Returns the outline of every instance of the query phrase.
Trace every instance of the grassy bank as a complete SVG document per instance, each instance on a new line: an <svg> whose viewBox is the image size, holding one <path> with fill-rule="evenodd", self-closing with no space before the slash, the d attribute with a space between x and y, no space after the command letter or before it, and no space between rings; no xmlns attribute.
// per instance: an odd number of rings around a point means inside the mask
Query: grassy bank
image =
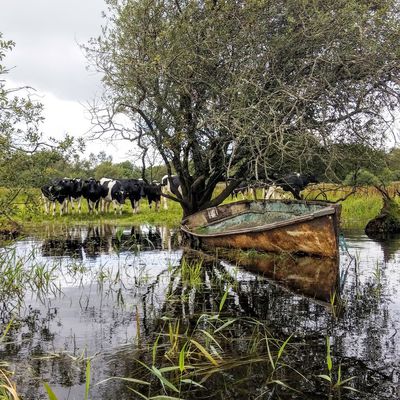
<svg viewBox="0 0 400 400"><path fill-rule="evenodd" d="M178 226L182 216L182 211L179 203L168 200L169 207L167 211L162 208L157 212L149 207L146 200L141 201L139 214L133 214L129 201L124 205L122 215L117 214L113 211L107 214L91 215L88 212L86 201L82 201L82 210L80 214L75 211L67 215L60 216L58 210L55 216L48 215L44 212L39 190L35 189L24 189L18 193L13 204L10 215L14 221L23 226L25 230L35 229L43 225L53 224L58 225L83 225L91 223L106 223L128 225L150 224L155 225ZM359 191L342 202L341 227L347 229L364 229L368 221L379 214L382 203L380 195L372 189L365 189ZM0 209L4 209L9 199L14 193L7 189L0 189ZM345 192L341 190L334 190L333 185L327 193L328 200L336 200L344 196ZM314 190L306 193L308 200L315 198L320 190ZM10 222L3 216L0 220L2 226L7 226ZM229 197L226 202L234 201ZM261 190L257 195L261 197Z"/></svg>

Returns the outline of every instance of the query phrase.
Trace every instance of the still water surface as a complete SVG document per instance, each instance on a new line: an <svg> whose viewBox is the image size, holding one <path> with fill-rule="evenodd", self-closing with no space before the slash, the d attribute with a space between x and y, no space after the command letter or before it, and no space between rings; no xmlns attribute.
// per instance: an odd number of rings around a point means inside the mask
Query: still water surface
<svg viewBox="0 0 400 400"><path fill-rule="evenodd" d="M59 399L83 399L85 390L85 371L87 357L91 357L91 380L90 399L139 399L120 380L102 381L112 376L141 378L134 369L135 359L143 359L143 352L151 353L155 335L163 318L181 318L190 322L202 314L217 310L224 292L215 291L212 281L222 282L223 289L230 285L224 311L227 317L250 317L267 323L273 335L285 338L292 334L298 346L292 368L310 378L298 388L302 393L266 391L260 388L263 384L261 366L235 369L207 380L204 389L189 398L241 399L308 398L338 398L338 393L323 391L324 381L317 375L326 373L326 337L330 338L335 368L341 363L344 377L354 377L350 385L359 391L341 390L341 399L400 399L400 236L379 242L370 239L360 232L344 232L346 248L342 248L340 261L341 279L341 306L333 312L329 306L292 292L258 275L224 262L204 270L202 290L192 288L185 292L177 281L177 275L183 255L177 232L163 227L146 226L136 227L103 226L66 228L61 232L50 227L44 232L33 234L8 246L8 261L22 262L27 269L41 267L48 272L45 289L33 285L24 292L22 303L2 293L1 319L4 325L13 317L15 322L6 339L1 345L1 357L15 372L14 379L24 400L45 398L43 382L48 382ZM248 331L238 332L238 339L229 351L233 354L240 354ZM294 377L291 386L297 386Z"/></svg>

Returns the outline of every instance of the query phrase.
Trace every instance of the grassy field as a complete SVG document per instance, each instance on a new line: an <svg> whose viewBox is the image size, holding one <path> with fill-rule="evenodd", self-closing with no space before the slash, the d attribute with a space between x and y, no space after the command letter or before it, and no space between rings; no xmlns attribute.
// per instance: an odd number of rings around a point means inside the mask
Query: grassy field
<svg viewBox="0 0 400 400"><path fill-rule="evenodd" d="M28 231L47 224L66 225L79 225L91 223L108 223L130 225L141 224L164 225L172 227L178 226L182 216L182 211L178 203L168 200L169 207L167 211L162 208L157 212L149 207L146 200L141 201L139 214L133 214L129 201L124 205L122 215L115 214L113 210L109 214L89 215L86 202L82 200L82 211L79 215L76 211L67 215L60 216L57 208L57 216L47 215L44 211L39 189L24 189L19 192L13 203L12 211L9 216ZM382 198L372 187L359 191L342 202L341 227L347 229L363 229L369 220L378 215L382 205ZM338 190L333 186L324 185L327 190L327 199L334 200L343 197L345 193L344 189ZM10 197L15 194L6 189L0 189L0 209L7 209L6 204ZM315 199L321 190L315 188L305 193L307 200ZM7 218L1 217L0 222L5 227L8 223ZM229 197L226 202L235 201ZM256 195L261 198L261 190ZM251 194L246 197L251 198Z"/></svg>

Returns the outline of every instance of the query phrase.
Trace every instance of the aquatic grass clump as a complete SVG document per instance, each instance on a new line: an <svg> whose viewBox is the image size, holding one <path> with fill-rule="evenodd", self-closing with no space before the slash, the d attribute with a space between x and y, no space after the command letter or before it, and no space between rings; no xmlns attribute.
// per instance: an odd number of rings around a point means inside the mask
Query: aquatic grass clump
<svg viewBox="0 0 400 400"><path fill-rule="evenodd" d="M3 400L20 400L20 398L17 391L16 384L10 379L9 374L1 369L0 370L0 399Z"/></svg>
<svg viewBox="0 0 400 400"><path fill-rule="evenodd" d="M235 300L234 282L225 283L217 280L217 286L212 289L218 302L213 302L213 308L210 312L190 315L185 312L181 317L167 316L174 308L187 305L187 298L177 295L189 287L195 292L194 297L205 289L197 284L205 284L206 277L205 272L210 268L199 261L195 263L189 258L182 258L182 268L173 271L173 280L175 284L171 285L167 294L168 303L163 315L158 322L159 329L155 330L152 342L144 343L141 337L139 355L136 359L136 368L132 376L114 378L123 380L136 395L145 399L154 399L191 398L196 397L196 390L200 396L206 391L206 382L220 376L229 375L244 368L254 369L256 375L263 381L266 392L276 386L286 391L296 391L289 385L289 378L296 370L290 361L290 355L297 352L299 344L291 336L281 339L272 335L267 324L253 318L245 317L231 318L225 309L231 307ZM305 381L304 377L298 372L298 379ZM237 349L232 354L232 348ZM171 310L167 311L170 305Z"/></svg>
<svg viewBox="0 0 400 400"><path fill-rule="evenodd" d="M86 362L85 375L85 385L84 400L88 400L89 398L89 394L91 382L91 361L89 357ZM47 382L43 382L43 385L46 391L49 400L58 400L58 398L54 392L51 387Z"/></svg>
<svg viewBox="0 0 400 400"><path fill-rule="evenodd" d="M3 248L0 252L0 302L2 305L2 312L11 313L18 309L23 305L25 295L29 292L34 293L38 299L42 300L50 294L54 295L58 295L61 291L55 282L57 278L55 265L43 264L35 261L36 254L34 250L24 256L17 255L15 248Z"/></svg>
<svg viewBox="0 0 400 400"><path fill-rule="evenodd" d="M20 398L17 392L16 386L14 382L10 379L11 372L5 369L8 367L7 363L0 361L0 400L19 400ZM14 321L12 319L7 325L3 331L0 337L0 345L4 341Z"/></svg>
<svg viewBox="0 0 400 400"><path fill-rule="evenodd" d="M176 396L180 398L194 398L197 389L200 397L202 390L206 390L206 382L214 376L222 375L246 367L252 368L256 365L263 365L262 370L257 371L263 375L264 385L269 388L278 386L283 390L295 391L287 381L287 369L292 374L295 369L288 366L287 355L292 351L288 349L291 337L281 340L271 337L266 325L252 319L238 318L222 318L217 315L202 314L196 322L196 327L190 332L186 329L182 331L180 320L166 321L165 328L169 331L165 333L160 332L152 347L152 356L148 363L144 363L145 353L137 361L139 366L133 379L139 378L147 383L145 390L142 385L131 387L134 392L145 399L160 398L171 398L165 396ZM254 326L263 331L262 337L248 337L244 339L234 333L243 332L244 325L251 330ZM241 353L233 355L228 350L239 338L247 344ZM305 379L299 372L298 378Z"/></svg>
<svg viewBox="0 0 400 400"><path fill-rule="evenodd" d="M195 288L200 286L203 284L202 273L202 260L189 260L184 257L181 262L181 276L182 282L186 285L190 287L194 287Z"/></svg>
<svg viewBox="0 0 400 400"><path fill-rule="evenodd" d="M355 379L355 377L350 377L343 380L342 374L342 370L340 362L337 368L336 375L334 377L334 369L333 362L331 354L330 346L330 339L328 335L326 338L326 363L328 374L322 374L317 377L321 378L329 383L330 393L331 394L334 392L338 392L340 398L340 392L344 389L355 392L359 391L353 387L346 385L351 381Z"/></svg>

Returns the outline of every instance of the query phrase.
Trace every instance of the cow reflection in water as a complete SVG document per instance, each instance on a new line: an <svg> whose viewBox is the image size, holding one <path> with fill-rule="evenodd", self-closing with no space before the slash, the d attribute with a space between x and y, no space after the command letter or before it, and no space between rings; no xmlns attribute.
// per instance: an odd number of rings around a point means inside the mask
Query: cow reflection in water
<svg viewBox="0 0 400 400"><path fill-rule="evenodd" d="M161 249L171 250L175 247L179 246L180 240L178 232L165 227L145 226L134 226L130 228L122 228L105 224L105 225L82 227L74 227L65 232L61 232L48 231L41 247L43 256L58 256L82 259L86 257L95 258L102 254L110 254L118 252L130 251L153 250Z"/></svg>

